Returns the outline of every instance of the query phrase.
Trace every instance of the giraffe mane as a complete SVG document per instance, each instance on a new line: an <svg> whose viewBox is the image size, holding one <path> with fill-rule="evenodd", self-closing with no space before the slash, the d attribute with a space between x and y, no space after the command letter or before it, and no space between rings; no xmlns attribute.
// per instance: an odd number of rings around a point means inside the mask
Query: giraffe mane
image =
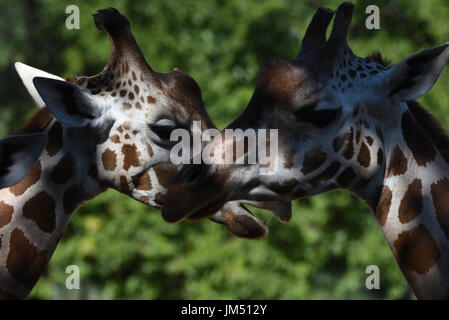
<svg viewBox="0 0 449 320"><path fill-rule="evenodd" d="M20 128L16 133L19 134L27 134L41 132L45 130L52 121L54 117L46 105L45 107L38 109L28 121L25 125Z"/></svg>
<svg viewBox="0 0 449 320"><path fill-rule="evenodd" d="M392 67L392 61L384 57L382 57L382 55L377 49L370 54L366 57L373 60L377 63L388 69Z"/></svg>
<svg viewBox="0 0 449 320"><path fill-rule="evenodd" d="M444 160L449 164L449 136L439 120L422 106L419 102L415 101L407 101L407 105L414 118L416 123L425 131L435 145L437 149L441 154ZM392 67L391 59L383 58L380 52L376 50L366 57L373 60L388 69Z"/></svg>
<svg viewBox="0 0 449 320"><path fill-rule="evenodd" d="M407 103L408 107L412 114L415 120L421 127L429 136L439 152L440 152L444 160L449 164L449 136L443 127L440 121L438 120L429 112L416 101L408 101Z"/></svg>

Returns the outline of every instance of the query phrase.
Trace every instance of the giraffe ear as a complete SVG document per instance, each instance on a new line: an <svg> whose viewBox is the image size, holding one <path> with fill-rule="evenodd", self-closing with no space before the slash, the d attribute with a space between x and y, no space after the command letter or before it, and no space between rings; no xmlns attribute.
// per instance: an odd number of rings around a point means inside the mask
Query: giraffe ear
<svg viewBox="0 0 449 320"><path fill-rule="evenodd" d="M0 189L14 185L24 178L35 163L39 157L45 146L47 141L47 135L44 133L36 133L34 134L24 134L11 136L0 140Z"/></svg>
<svg viewBox="0 0 449 320"><path fill-rule="evenodd" d="M33 83L37 91L49 109L58 120L65 125L71 127L82 127L88 125L93 120L100 115L100 110L92 102L89 96L74 85L66 81L62 81L43 77L34 77Z"/></svg>
<svg viewBox="0 0 449 320"><path fill-rule="evenodd" d="M434 85L447 62L449 55L449 42L433 48L424 50L405 59L391 69L387 71L388 75L388 79L386 84L390 91L388 96L394 101L403 101L414 100L426 94Z"/></svg>
<svg viewBox="0 0 449 320"><path fill-rule="evenodd" d="M31 96L37 105L37 106L41 108L45 106L45 103L40 96L35 87L32 81L36 77L42 77L55 79L59 80L64 81L64 79L55 75L46 72L32 67L22 63L16 61L15 68L28 92Z"/></svg>

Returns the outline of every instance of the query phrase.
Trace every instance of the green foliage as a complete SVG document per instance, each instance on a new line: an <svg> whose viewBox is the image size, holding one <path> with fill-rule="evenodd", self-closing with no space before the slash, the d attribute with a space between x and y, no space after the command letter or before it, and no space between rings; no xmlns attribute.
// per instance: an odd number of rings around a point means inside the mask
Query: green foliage
<svg viewBox="0 0 449 320"><path fill-rule="evenodd" d="M109 191L86 204L73 217L44 275L32 293L32 298L167 299L175 298L206 299L363 299L408 298L412 296L374 217L364 205L347 192L339 190L305 200L295 202L293 218L288 224L282 224L266 213L259 213L268 223L270 235L263 240L251 241L234 238L223 227L210 222L167 224L160 218L160 213L114 191ZM65 29L65 8L69 2L52 0L0 0L0 99L2 106L0 117L0 135L5 136L14 132L34 111L34 107L13 68L14 61L20 61L62 76L96 74L102 69L109 56L109 45L106 37L95 29L91 15L98 9L115 6L130 19L133 32L150 65L157 71L167 72L177 67L194 77L202 88L206 106L217 126L223 128L241 113L251 97L258 70L267 59L273 56L295 57L302 37L313 13L322 4L336 9L340 1L247 0L125 1L77 1L81 14L81 30ZM356 9L349 37L350 46L357 55L364 56L378 49L395 63L415 52L449 40L449 7L444 0L418 1L393 1L376 1L381 13L381 30L366 30L365 23L367 1L354 1ZM422 99L423 104L441 119L445 127L449 128L448 72L447 67L434 89ZM81 272L81 291L65 290L65 267L72 264L79 265ZM381 290L365 290L365 268L372 264L378 265L381 272Z"/></svg>

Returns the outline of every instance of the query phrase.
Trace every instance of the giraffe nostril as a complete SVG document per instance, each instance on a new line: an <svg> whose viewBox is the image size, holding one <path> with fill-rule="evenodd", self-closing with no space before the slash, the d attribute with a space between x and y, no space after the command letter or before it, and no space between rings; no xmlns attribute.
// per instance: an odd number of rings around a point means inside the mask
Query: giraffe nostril
<svg viewBox="0 0 449 320"><path fill-rule="evenodd" d="M195 181L199 181L199 180L205 171L203 165L191 164L193 165L188 165L183 167L180 172L178 176L177 182L186 183L194 183Z"/></svg>

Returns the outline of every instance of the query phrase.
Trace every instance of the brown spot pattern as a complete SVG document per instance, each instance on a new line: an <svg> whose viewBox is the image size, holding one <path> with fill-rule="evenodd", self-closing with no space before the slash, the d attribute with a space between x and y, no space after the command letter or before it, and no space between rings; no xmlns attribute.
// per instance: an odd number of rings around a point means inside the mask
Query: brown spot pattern
<svg viewBox="0 0 449 320"><path fill-rule="evenodd" d="M326 154L319 149L315 149L311 151L310 151L305 155L301 171L305 175L317 169L325 162L327 157Z"/></svg>
<svg viewBox="0 0 449 320"><path fill-rule="evenodd" d="M115 170L116 166L116 153L109 149L107 149L103 152L102 157L102 161L104 169L108 171L112 171Z"/></svg>
<svg viewBox="0 0 449 320"><path fill-rule="evenodd" d="M369 167L370 163L370 151L366 144L364 143L362 143L357 159L360 165L366 168Z"/></svg>
<svg viewBox="0 0 449 320"><path fill-rule="evenodd" d="M131 144L125 144L122 148L122 152L124 156L124 168L126 171L132 166L136 166L136 167L140 165L140 162L138 156L137 148L135 144L129 145Z"/></svg>
<svg viewBox="0 0 449 320"><path fill-rule="evenodd" d="M414 271L421 274L425 274L438 260L440 256L439 250L432 236L429 232L423 225L420 225L411 230L402 232L393 243L397 253L401 266L410 271Z"/></svg>
<svg viewBox="0 0 449 320"><path fill-rule="evenodd" d="M63 197L63 201L64 213L68 215L69 215L75 211L75 210L80 204L83 200L83 198L80 192L80 186L76 185L69 187L64 193Z"/></svg>
<svg viewBox="0 0 449 320"><path fill-rule="evenodd" d="M387 177L400 175L406 172L407 168L407 160L399 147L400 146L396 146L393 151L392 154L390 161L388 165L387 173Z"/></svg>
<svg viewBox="0 0 449 320"><path fill-rule="evenodd" d="M159 163L154 166L153 169L156 174L159 184L165 188L169 188L168 187L175 178L178 172L176 166L170 163Z"/></svg>
<svg viewBox="0 0 449 320"><path fill-rule="evenodd" d="M49 131L48 134L48 141L46 146L46 150L49 156L52 156L56 154L61 148L63 143L63 134L62 125L58 122L56 122Z"/></svg>
<svg viewBox="0 0 449 320"><path fill-rule="evenodd" d="M19 196L23 194L27 189L33 185L40 179L41 171L41 163L39 159L30 171L25 177L25 178L15 185L9 188L9 191L15 195L15 196Z"/></svg>
<svg viewBox="0 0 449 320"><path fill-rule="evenodd" d="M400 222L405 223L409 222L419 215L421 211L423 206L422 201L422 183L420 179L415 179L409 186L400 204L398 212Z"/></svg>
<svg viewBox="0 0 449 320"><path fill-rule="evenodd" d="M449 196L448 198L449 192L449 179L445 178L437 183L431 184L431 192L436 213L437 219L443 231L449 240Z"/></svg>
<svg viewBox="0 0 449 320"><path fill-rule="evenodd" d="M115 143L120 143L120 137L116 134L112 136L111 135L110 140Z"/></svg>
<svg viewBox="0 0 449 320"><path fill-rule="evenodd" d="M147 96L147 102L150 104L152 104L156 102L156 99L155 98L151 96Z"/></svg>
<svg viewBox="0 0 449 320"><path fill-rule="evenodd" d="M52 233L55 229L56 225L55 202L53 198L49 194L44 191L41 191L28 200L23 207L23 216L28 219L33 220L43 232Z"/></svg>
<svg viewBox="0 0 449 320"><path fill-rule="evenodd" d="M58 163L53 169L50 178L55 182L59 184L63 184L67 182L72 178L75 176L75 163L73 158L71 154L67 153Z"/></svg>
<svg viewBox="0 0 449 320"><path fill-rule="evenodd" d="M356 176L355 172L354 171L351 167L349 167L342 171L342 172L336 179L337 182L339 186L343 187L347 187L354 179Z"/></svg>
<svg viewBox="0 0 449 320"><path fill-rule="evenodd" d="M141 177L140 175L138 182L135 184L137 185L136 190L143 190L148 191L152 189L152 186L150 177L148 172L145 172Z"/></svg>
<svg viewBox="0 0 449 320"><path fill-rule="evenodd" d="M7 259L7 267L12 277L26 286L31 289L39 278L47 263L47 252L43 250L39 251L35 246L33 246L20 229L17 228L11 232L10 249Z"/></svg>
<svg viewBox="0 0 449 320"><path fill-rule="evenodd" d="M288 169L292 168L293 164L293 157L292 153L288 150L285 150L284 153L284 168Z"/></svg>
<svg viewBox="0 0 449 320"><path fill-rule="evenodd" d="M14 212L14 207L5 203L6 202L0 201L0 228L1 228L6 225L11 221L13 212Z"/></svg>
<svg viewBox="0 0 449 320"><path fill-rule="evenodd" d="M129 185L126 177L124 176L120 176L120 190L121 192L126 194L130 192L129 187Z"/></svg>
<svg viewBox="0 0 449 320"><path fill-rule="evenodd" d="M424 166L426 163L434 160L436 155L436 151L431 141L427 136L427 135L415 122L411 113L407 111L402 116L402 130L404 139L412 153L416 161L419 166Z"/></svg>
<svg viewBox="0 0 449 320"><path fill-rule="evenodd" d="M381 192L379 200L377 205L376 212L376 216L381 226L384 226L387 219L391 204L392 196L392 192L388 186L384 186Z"/></svg>

